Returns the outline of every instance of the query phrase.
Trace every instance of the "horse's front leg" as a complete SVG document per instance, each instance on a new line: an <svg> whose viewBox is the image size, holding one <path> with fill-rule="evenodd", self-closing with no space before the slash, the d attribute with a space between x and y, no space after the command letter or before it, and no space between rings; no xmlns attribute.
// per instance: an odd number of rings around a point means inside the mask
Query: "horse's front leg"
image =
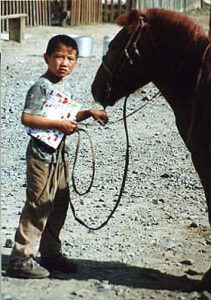
<svg viewBox="0 0 211 300"><path fill-rule="evenodd" d="M211 170L209 154L208 148L207 151L201 152L203 151L197 152L192 152L192 160L195 168L198 174L201 181L202 185L204 189L206 199L208 210L208 217L210 225L211 225Z"/></svg>
<svg viewBox="0 0 211 300"><path fill-rule="evenodd" d="M198 173L203 186L207 202L208 210L208 215L210 226L211 224L211 169L209 155L209 150L207 155L203 152L195 154L192 153L192 160L196 170ZM199 287L200 290L204 290L211 291L211 267L204 275L200 284Z"/></svg>

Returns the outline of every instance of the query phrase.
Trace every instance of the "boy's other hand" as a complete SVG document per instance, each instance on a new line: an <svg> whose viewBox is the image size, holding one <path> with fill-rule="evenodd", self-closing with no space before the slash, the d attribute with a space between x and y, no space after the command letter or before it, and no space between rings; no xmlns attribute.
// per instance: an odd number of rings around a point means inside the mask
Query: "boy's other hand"
<svg viewBox="0 0 211 300"><path fill-rule="evenodd" d="M70 121L60 121L60 129L64 134L69 135L75 132L77 128L77 123Z"/></svg>
<svg viewBox="0 0 211 300"><path fill-rule="evenodd" d="M102 125L106 125L108 122L108 116L105 110L97 110L91 109L90 111L91 115L98 123Z"/></svg>

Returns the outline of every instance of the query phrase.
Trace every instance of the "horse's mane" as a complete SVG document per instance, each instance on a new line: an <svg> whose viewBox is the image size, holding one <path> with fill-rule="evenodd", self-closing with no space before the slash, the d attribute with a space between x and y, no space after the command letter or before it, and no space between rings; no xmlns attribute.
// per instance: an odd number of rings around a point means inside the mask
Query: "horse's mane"
<svg viewBox="0 0 211 300"><path fill-rule="evenodd" d="M180 35L182 35L182 40L190 40L193 42L195 41L207 39L205 32L202 27L189 17L177 12L169 10L157 8L152 8L144 12L136 10L132 10L128 15L119 16L116 22L122 26L129 26L133 31L140 22L140 17L144 17L149 24L152 31L156 34L162 35L162 37L164 40L166 35L168 37L170 32L176 36L174 37L180 38Z"/></svg>

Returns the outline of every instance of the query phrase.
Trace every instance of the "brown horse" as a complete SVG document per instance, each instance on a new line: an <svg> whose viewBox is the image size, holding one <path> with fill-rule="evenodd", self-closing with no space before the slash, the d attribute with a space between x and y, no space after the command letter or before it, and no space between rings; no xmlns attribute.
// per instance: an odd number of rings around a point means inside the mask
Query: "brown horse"
<svg viewBox="0 0 211 300"><path fill-rule="evenodd" d="M114 105L117 100L134 92L137 88L141 87L150 82L154 83L162 93L174 112L178 130L187 147L191 153L193 163L203 185L208 206L209 220L211 225L211 110L211 45L209 40L202 28L192 20L181 14L172 11L154 8L155 9L149 9L144 13L133 9L128 15L118 17L117 23L123 27L110 43L108 51L103 58L103 61L97 72L95 79L92 85L92 93L96 101L100 102L104 107ZM204 287L211 289L211 269L204 278Z"/></svg>

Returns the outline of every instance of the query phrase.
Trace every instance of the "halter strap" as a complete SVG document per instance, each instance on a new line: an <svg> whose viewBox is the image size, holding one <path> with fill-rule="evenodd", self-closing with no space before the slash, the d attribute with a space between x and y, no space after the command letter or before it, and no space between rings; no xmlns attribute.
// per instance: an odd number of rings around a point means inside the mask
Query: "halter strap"
<svg viewBox="0 0 211 300"><path fill-rule="evenodd" d="M135 35L138 29L136 29L131 35L124 49L125 56L126 56L130 63L131 64L133 64L133 61L129 54L128 49L129 49L131 45ZM139 32L141 31L140 29ZM140 28L140 25L139 26Z"/></svg>
<svg viewBox="0 0 211 300"><path fill-rule="evenodd" d="M122 53L121 53L117 62L114 66L113 68L110 68L104 60L103 58L102 63L102 64L104 68L109 75L109 77L106 85L107 85L105 93L105 98L108 99L110 98L111 88L111 83L114 76L118 69L120 68L122 69L127 62L128 60L131 65L135 64L134 63L133 57L129 54L129 49L133 48L135 54L140 57L140 53L137 47L137 44L141 37L142 31L144 27L147 23L146 18L142 17L140 17L140 22L136 28L132 33L129 38L125 47L124 48ZM125 63L121 63L122 61L123 55L127 59Z"/></svg>

